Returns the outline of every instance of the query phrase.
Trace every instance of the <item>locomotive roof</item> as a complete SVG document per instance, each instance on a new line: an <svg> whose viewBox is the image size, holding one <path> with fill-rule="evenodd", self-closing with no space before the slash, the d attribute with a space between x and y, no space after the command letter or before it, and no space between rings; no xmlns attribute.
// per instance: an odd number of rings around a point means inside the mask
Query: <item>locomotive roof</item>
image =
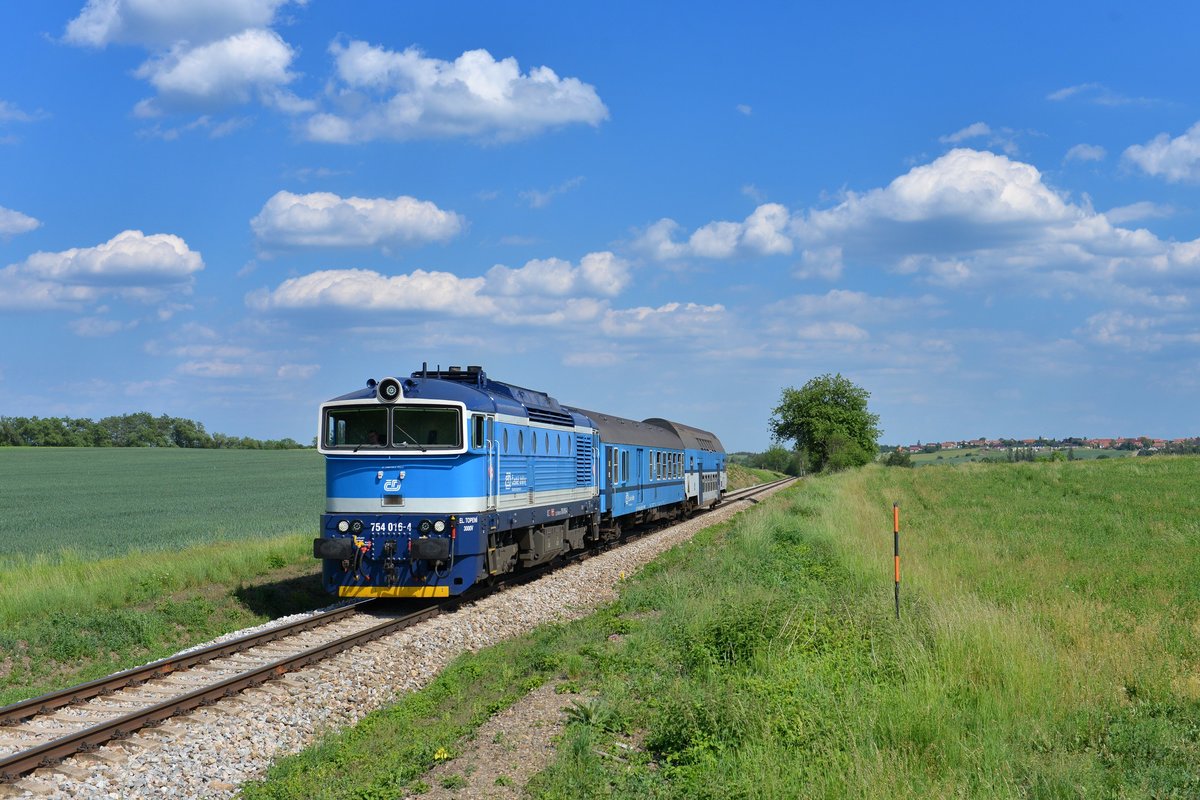
<svg viewBox="0 0 1200 800"><path fill-rule="evenodd" d="M724 452L723 445L715 434L701 429L661 418L650 418L643 421L648 424L662 427L674 431L684 443L685 448L717 452Z"/></svg>
<svg viewBox="0 0 1200 800"><path fill-rule="evenodd" d="M464 404L468 410L525 417L535 422L567 426L590 425L589 421L565 408L557 400L546 393L489 379L480 367L469 367L465 370L451 366L447 371L422 369L401 381L403 398L458 401ZM376 399L376 382L370 381L365 388L334 398L338 401Z"/></svg>
<svg viewBox="0 0 1200 800"><path fill-rule="evenodd" d="M571 406L570 410L583 415L590 419L598 430L603 441L607 443L639 445L658 448L679 450L684 448L683 442L675 432L658 426Z"/></svg>

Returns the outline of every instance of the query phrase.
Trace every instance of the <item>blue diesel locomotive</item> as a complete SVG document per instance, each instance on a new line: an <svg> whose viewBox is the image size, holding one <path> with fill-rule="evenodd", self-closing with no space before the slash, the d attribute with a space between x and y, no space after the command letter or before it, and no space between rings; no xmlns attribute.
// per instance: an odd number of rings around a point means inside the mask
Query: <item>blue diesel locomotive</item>
<svg viewBox="0 0 1200 800"><path fill-rule="evenodd" d="M619 539L623 527L663 519L680 519L720 501L726 489L725 452L713 433L660 418L636 421L562 405L548 394L489 379L479 366L433 371L424 367L406 379L386 378L321 405L317 446L326 459L326 513L321 516L321 536L314 541L314 556L322 561L325 588L342 597L448 597L509 572Z"/></svg>

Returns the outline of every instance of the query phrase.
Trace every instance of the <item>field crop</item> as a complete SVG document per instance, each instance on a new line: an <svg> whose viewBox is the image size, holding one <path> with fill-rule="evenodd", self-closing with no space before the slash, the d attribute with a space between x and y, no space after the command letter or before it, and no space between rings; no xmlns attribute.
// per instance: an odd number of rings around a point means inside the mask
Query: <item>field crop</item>
<svg viewBox="0 0 1200 800"><path fill-rule="evenodd" d="M311 451L205 451L201 450L0 448L0 625L0 705L147 661L225 632L328 602L320 588L310 543L324 498L321 458Z"/></svg>
<svg viewBox="0 0 1200 800"><path fill-rule="evenodd" d="M465 656L434 685L312 751L283 761L264 784L246 787L249 798L322 797L394 796L419 785L421 772L481 718L479 708L498 710L513 702L511 687L468 677L495 673L489 658L511 662L525 689L549 679L586 694L587 713L571 719L554 763L527 788L533 798L623 798L1191 798L1200 796L1200 500L1200 458L1156 458L1063 463L970 465L940 470L868 469L809 481L666 554L626 583L619 601L585 621L546 628L497 650ZM903 574L902 620L893 619L891 508L901 503ZM389 760L357 778L341 766Z"/></svg>
<svg viewBox="0 0 1200 800"><path fill-rule="evenodd" d="M324 498L322 458L312 450L271 451L134 448L5 448L0 453L0 570L68 557L101 558L136 552L170 550L198 544L315 531Z"/></svg>

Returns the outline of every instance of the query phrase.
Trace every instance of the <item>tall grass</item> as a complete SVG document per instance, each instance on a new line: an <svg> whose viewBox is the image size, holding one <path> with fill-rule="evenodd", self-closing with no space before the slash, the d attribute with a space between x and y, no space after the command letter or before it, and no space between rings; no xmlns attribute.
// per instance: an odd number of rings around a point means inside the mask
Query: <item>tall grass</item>
<svg viewBox="0 0 1200 800"><path fill-rule="evenodd" d="M625 583L620 600L586 621L545 630L510 646L509 659L536 650L537 680L556 679L590 692L587 710L573 715L553 763L527 790L540 798L1119 798L1200 796L1200 566L1195 545L1200 459L1177 458L1056 464L970 465L939 470L867 470L809 481L670 552ZM330 738L323 755L286 759L252 797L302 797L305 787L322 786L322 797L370 797L376 785L339 778L336 790L322 781L334 766L367 757L354 732ZM409 753L394 774L419 775L442 732L428 719L412 719L387 733ZM891 505L902 504L903 619L892 617ZM497 695L481 683L457 686L453 699L439 694L439 713ZM474 655L460 659L458 677L473 664L486 674ZM424 702L419 695L402 700L400 709ZM392 793L418 784L389 784Z"/></svg>
<svg viewBox="0 0 1200 800"><path fill-rule="evenodd" d="M274 538L216 543L167 552L154 552L108 559L88 558L74 552L33 559L23 568L0 571L4 589L0 596L0 627L14 628L23 623L57 613L89 608L114 609L143 604L173 593L213 585L236 587L239 582L266 574L271 570L299 564L312 564L311 537L302 534Z"/></svg>

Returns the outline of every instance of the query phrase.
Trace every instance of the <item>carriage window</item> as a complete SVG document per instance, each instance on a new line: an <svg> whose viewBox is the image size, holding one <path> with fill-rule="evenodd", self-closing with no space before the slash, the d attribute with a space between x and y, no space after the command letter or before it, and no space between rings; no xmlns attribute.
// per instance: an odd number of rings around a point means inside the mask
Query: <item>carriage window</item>
<svg viewBox="0 0 1200 800"><path fill-rule="evenodd" d="M473 415L473 436L472 447L479 449L484 447L484 415Z"/></svg>
<svg viewBox="0 0 1200 800"><path fill-rule="evenodd" d="M523 429L518 432L518 452L524 453L524 444Z"/></svg>
<svg viewBox="0 0 1200 800"><path fill-rule="evenodd" d="M548 455L550 451L549 444L549 438L547 432L544 436L544 450Z"/></svg>
<svg viewBox="0 0 1200 800"><path fill-rule="evenodd" d="M457 408L432 406L393 406L392 411L392 442L396 448L441 449L453 449L462 447L462 430L460 412Z"/></svg>
<svg viewBox="0 0 1200 800"><path fill-rule="evenodd" d="M533 453L537 453L537 439L536 432L531 432L531 448Z"/></svg>
<svg viewBox="0 0 1200 800"><path fill-rule="evenodd" d="M381 406L353 407L332 408L327 411L324 434L324 445L328 448L340 447L355 448L364 447L373 448L387 446L388 419L388 408Z"/></svg>
<svg viewBox="0 0 1200 800"><path fill-rule="evenodd" d="M509 450L508 431L507 428L503 428L503 450L506 454Z"/></svg>

